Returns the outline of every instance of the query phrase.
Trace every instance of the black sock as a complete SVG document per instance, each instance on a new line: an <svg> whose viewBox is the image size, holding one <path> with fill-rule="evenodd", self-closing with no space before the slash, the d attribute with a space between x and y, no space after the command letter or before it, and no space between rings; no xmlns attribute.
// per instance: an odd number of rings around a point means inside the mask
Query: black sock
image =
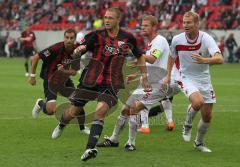
<svg viewBox="0 0 240 167"><path fill-rule="evenodd" d="M155 116L159 113L164 112L164 111L161 105L158 105L154 107L149 110L149 117L151 117Z"/></svg>
<svg viewBox="0 0 240 167"><path fill-rule="evenodd" d="M63 129L66 125L60 122L59 121L59 125L60 129Z"/></svg>
<svg viewBox="0 0 240 167"><path fill-rule="evenodd" d="M27 73L29 72L28 63L26 61L24 65L25 67L25 69Z"/></svg>
<svg viewBox="0 0 240 167"><path fill-rule="evenodd" d="M85 122L85 113L84 108L77 117L78 122L79 126L80 131L81 130L84 130L85 128L85 124L84 126Z"/></svg>
<svg viewBox="0 0 240 167"><path fill-rule="evenodd" d="M99 120L95 120L95 122L94 120L91 127L90 134L88 140L88 141L86 149L91 149L95 148L96 144L97 144L98 140L99 139L103 129L103 126L104 122Z"/></svg>
<svg viewBox="0 0 240 167"><path fill-rule="evenodd" d="M45 113L47 115L49 115L46 109L46 103L42 100L41 99L38 103L38 104L41 108L44 114Z"/></svg>

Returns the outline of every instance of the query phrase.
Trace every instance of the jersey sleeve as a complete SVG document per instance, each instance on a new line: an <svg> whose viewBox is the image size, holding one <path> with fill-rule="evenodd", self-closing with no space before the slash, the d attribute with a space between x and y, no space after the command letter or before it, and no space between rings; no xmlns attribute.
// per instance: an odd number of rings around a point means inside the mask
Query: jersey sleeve
<svg viewBox="0 0 240 167"><path fill-rule="evenodd" d="M132 34L129 38L129 43L131 44L132 48L132 53L134 57L138 58L142 56L143 53L144 55L144 51L140 49L137 45L137 43L136 39Z"/></svg>
<svg viewBox="0 0 240 167"><path fill-rule="evenodd" d="M213 37L207 34L206 34L204 38L203 39L203 43L206 43L207 45L207 49L210 55L213 56L218 52L218 53L222 53L221 52L217 44L213 38Z"/></svg>
<svg viewBox="0 0 240 167"><path fill-rule="evenodd" d="M91 32L86 35L85 35L84 39L82 43L84 45L86 45L86 50L89 51L93 51L95 47L94 46L97 40L98 36L97 35L97 31L93 31Z"/></svg>
<svg viewBox="0 0 240 167"><path fill-rule="evenodd" d="M164 52L164 48L167 47L159 40L157 41L152 43L151 49L150 50L150 54L158 59L161 57L163 52Z"/></svg>
<svg viewBox="0 0 240 167"><path fill-rule="evenodd" d="M43 62L45 62L49 61L49 60L54 58L55 55L56 57L55 51L56 53L57 44L53 45L43 50L38 53L39 57L41 58Z"/></svg>

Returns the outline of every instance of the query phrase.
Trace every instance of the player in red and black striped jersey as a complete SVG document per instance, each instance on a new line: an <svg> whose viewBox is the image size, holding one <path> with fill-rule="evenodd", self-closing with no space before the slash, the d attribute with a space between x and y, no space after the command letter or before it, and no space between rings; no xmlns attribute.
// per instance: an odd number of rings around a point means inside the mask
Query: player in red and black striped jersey
<svg viewBox="0 0 240 167"><path fill-rule="evenodd" d="M35 76L37 65L40 58L43 62L40 77L44 80L43 84L45 97L46 99L46 104L42 99L38 99L33 109L32 114L34 118L37 118L41 109L45 114L49 115L53 115L56 110L56 105L57 93L61 94L62 96L67 97L75 90L72 80L68 77L75 75L77 70L79 70L80 63L80 59L73 60L72 55L74 50L79 45L75 44L76 32L72 29L67 29L64 34L64 41L55 44L41 51L32 57L32 70L30 75L29 82L32 85L36 85L36 81ZM84 131L85 127L83 122L80 122L80 130L84 133L88 131ZM80 114L84 115L83 109Z"/></svg>
<svg viewBox="0 0 240 167"><path fill-rule="evenodd" d="M119 9L114 7L107 10L104 17L104 22L105 28L91 32L85 36L85 40L75 51L75 53L82 53L89 51L93 53L92 58L84 70L81 76L78 88L70 97L72 104L69 109L65 111L60 122L53 132L52 137L56 138L60 136L66 124L67 124L74 118L74 114L81 110L88 101L97 99L97 105L95 111L91 129L85 153L82 155L81 159L85 161L96 156L97 152L95 147L102 132L105 115L110 108L117 104L118 99L117 94L119 89L124 88L124 83L122 69L126 57L130 54L136 58L140 66L140 70L143 74L142 79L143 87L146 91L150 91L152 87L148 84L146 73L145 60L139 48L138 50L136 39L132 34L124 30L119 27L120 17L121 13Z"/></svg>
<svg viewBox="0 0 240 167"><path fill-rule="evenodd" d="M34 32L33 32L29 26L27 26L25 30L21 33L21 37L18 39L22 42L23 48L23 52L25 60L24 67L25 65L25 69L26 71L25 76L28 76L29 74L29 70L28 63L29 57L33 55L35 50L36 52L37 50L36 41L36 37Z"/></svg>

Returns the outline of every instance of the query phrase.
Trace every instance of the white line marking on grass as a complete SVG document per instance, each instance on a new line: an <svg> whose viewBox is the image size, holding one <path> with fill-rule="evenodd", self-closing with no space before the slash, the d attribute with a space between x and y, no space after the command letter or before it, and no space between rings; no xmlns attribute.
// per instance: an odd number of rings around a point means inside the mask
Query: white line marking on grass
<svg viewBox="0 0 240 167"><path fill-rule="evenodd" d="M55 117L44 117L36 119L34 119L30 117L3 117L1 118L0 119L1 120L36 120L51 119L55 119ZM212 112L223 113L240 113L240 111L236 109L237 110L218 110L216 109ZM175 113L183 113L185 112L179 111L172 111Z"/></svg>
<svg viewBox="0 0 240 167"><path fill-rule="evenodd" d="M0 119L1 120L34 120L47 119L52 119L52 117L44 117L36 119L35 119L31 117L3 117L1 118Z"/></svg>

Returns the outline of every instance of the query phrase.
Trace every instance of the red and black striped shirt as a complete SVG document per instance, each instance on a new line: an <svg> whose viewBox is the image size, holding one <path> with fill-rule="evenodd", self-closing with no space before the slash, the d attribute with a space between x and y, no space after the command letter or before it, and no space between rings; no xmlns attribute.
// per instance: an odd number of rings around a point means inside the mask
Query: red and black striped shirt
<svg viewBox="0 0 240 167"><path fill-rule="evenodd" d="M33 43L36 39L35 33L31 31L24 31L21 33L21 37L26 38L26 37L30 37L32 39L29 41L23 41L23 46L26 48L30 48L34 49Z"/></svg>
<svg viewBox="0 0 240 167"><path fill-rule="evenodd" d="M40 77L44 79L50 79L50 78L57 69L57 65L60 64L68 64L67 66L69 69L70 65L73 69L78 70L79 70L80 62L80 60L75 61L71 61L72 59L71 54L72 56L73 50L78 46L76 43L71 51L67 51L64 45L64 42L59 42L39 52L39 55L43 62L41 72Z"/></svg>
<svg viewBox="0 0 240 167"><path fill-rule="evenodd" d="M87 79L89 83L96 85L107 84L105 85L118 84L122 85L121 81L123 80L122 75L122 67L126 56L128 56L127 50L131 50L132 55L137 58L141 56L143 53L137 46L136 39L133 34L127 31L120 29L117 36L113 38L108 35L106 29L102 29L93 31L86 35L83 44L86 44L87 50L92 52L92 58L89 63L87 67L87 72L83 78Z"/></svg>

